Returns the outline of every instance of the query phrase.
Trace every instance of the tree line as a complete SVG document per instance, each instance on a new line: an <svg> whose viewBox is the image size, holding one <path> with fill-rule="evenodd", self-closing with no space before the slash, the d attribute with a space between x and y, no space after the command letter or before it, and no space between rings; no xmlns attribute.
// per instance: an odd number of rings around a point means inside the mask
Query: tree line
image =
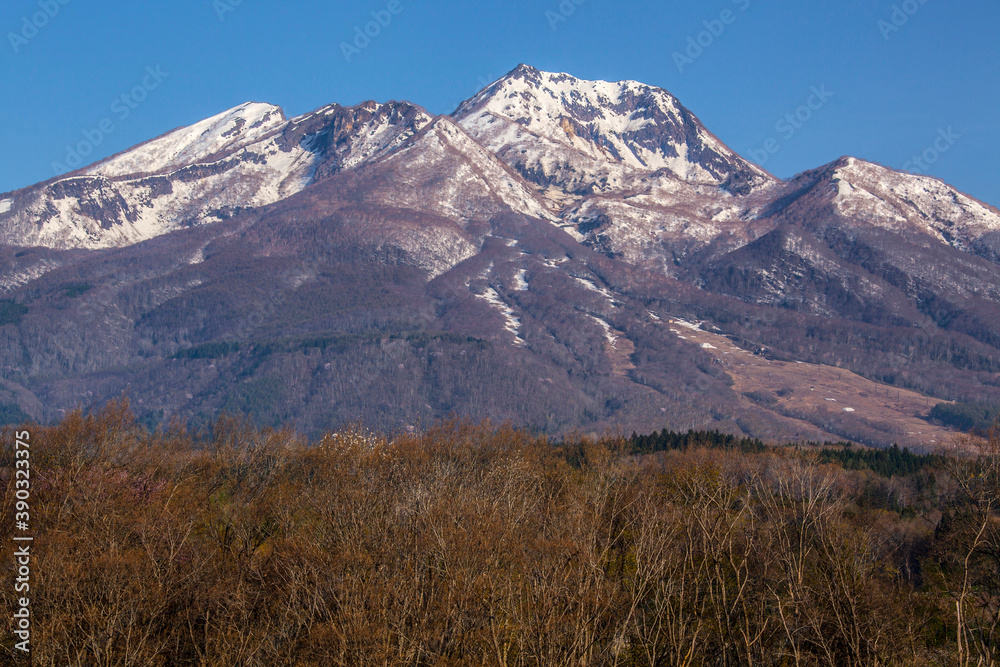
<svg viewBox="0 0 1000 667"><path fill-rule="evenodd" d="M930 414L930 418L952 427L963 431L985 433L1000 421L1000 403L978 402L958 402L956 403L940 403L933 408Z"/></svg>
<svg viewBox="0 0 1000 667"><path fill-rule="evenodd" d="M555 441L513 428L455 422L391 439L354 428L309 441L290 430L260 429L229 415L196 432L176 422L152 431L137 422L125 402L91 414L72 413L57 425L32 429L34 665L419 665L576 666L747 665L996 665L1000 655L1000 439L965 439L966 458L920 458L896 449L880 457L843 447L775 447L714 432L630 437ZM0 458L3 499L2 562L10 575L15 456L7 447ZM0 650L11 659L14 640L6 623L0 633ZM0 597L12 609L13 587L4 585Z"/></svg>

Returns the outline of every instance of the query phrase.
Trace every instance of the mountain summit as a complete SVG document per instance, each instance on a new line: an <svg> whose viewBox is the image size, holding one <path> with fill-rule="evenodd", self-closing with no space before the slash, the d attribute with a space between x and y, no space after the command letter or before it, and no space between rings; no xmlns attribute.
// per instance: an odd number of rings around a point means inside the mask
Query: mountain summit
<svg viewBox="0 0 1000 667"><path fill-rule="evenodd" d="M699 120L667 91L632 81L611 82L581 80L567 74L545 73L524 64L464 103L453 114L462 127L533 182L592 192L621 186L637 173L665 172L691 183L721 183L737 175L762 182L770 177L764 171L741 158L705 129Z"/></svg>
<svg viewBox="0 0 1000 667"><path fill-rule="evenodd" d="M781 181L730 150L669 92L639 83L587 81L522 65L443 117L406 102L330 105L290 119L276 106L249 102L68 174L0 197L0 414L53 420L72 408L128 393L150 425L175 416L201 424L223 409L316 432L353 421L397 430L454 414L512 422L546 432L712 428L776 439L832 439L933 448L950 438L943 426L928 421L932 406L944 400L1000 402L1000 212L940 181L848 157Z"/></svg>

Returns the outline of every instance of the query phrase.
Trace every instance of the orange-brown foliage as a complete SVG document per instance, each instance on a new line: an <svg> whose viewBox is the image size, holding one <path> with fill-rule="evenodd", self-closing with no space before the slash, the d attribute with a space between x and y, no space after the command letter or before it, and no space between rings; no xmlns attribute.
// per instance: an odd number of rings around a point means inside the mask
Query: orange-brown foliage
<svg viewBox="0 0 1000 667"><path fill-rule="evenodd" d="M453 423L390 440L353 429L308 444L292 431L260 430L225 416L206 434L193 434L176 424L151 434L138 425L123 402L90 416L71 414L58 426L33 431L33 530L37 540L32 585L34 665L345 665L858 665L994 664L998 592L989 560L998 550L996 470L956 461L956 508L939 541L929 520L937 506L918 518L860 502L872 478L784 450L755 455L695 449L634 458L621 441L549 443L516 429ZM6 516L11 516L13 456L8 450L0 461ZM3 523L4 559L9 559L9 522ZM12 589L3 584L1 597L12 607ZM2 648L10 656L13 639L5 634ZM919 560L933 553L926 575Z"/></svg>

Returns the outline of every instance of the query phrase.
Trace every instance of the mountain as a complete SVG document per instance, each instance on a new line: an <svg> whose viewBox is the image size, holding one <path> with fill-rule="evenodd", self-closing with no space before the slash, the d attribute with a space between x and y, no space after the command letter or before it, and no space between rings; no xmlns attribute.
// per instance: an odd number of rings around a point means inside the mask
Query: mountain
<svg viewBox="0 0 1000 667"><path fill-rule="evenodd" d="M766 211L766 215L800 221L815 216L817 212L893 232L926 235L960 250L995 259L998 251L1000 211L965 195L937 179L898 172L869 162L853 158L843 158L833 163L796 177L787 186L791 194L777 201Z"/></svg>
<svg viewBox="0 0 1000 667"><path fill-rule="evenodd" d="M349 110L334 104L289 121L279 107L249 102L191 126L174 131L66 176L0 197L0 241L13 245L55 248L106 248L141 242L179 228L226 219L242 210L261 207L281 200L343 168L355 166L393 149L431 121L430 116L414 105L368 103Z"/></svg>
<svg viewBox="0 0 1000 667"><path fill-rule="evenodd" d="M763 182L770 178L764 171L741 158L705 129L703 125L667 91L631 81L618 82L584 81L566 74L551 74L523 65L460 106L453 116L471 135L537 186L556 186L558 190L582 194L619 189L645 175L672 175L686 182L719 184L736 180Z"/></svg>
<svg viewBox="0 0 1000 667"><path fill-rule="evenodd" d="M1000 400L1000 212L938 181L847 157L783 182L737 155L666 91L634 82L591 82L522 65L463 104L452 115L436 117L407 102L331 105L289 120L280 108L251 102L64 176L0 197L0 415L54 419L74 408L126 394L150 425L175 416L202 424L220 410L249 413L264 424L291 422L312 434L358 420L380 428L412 428L454 414L516 423L546 432L712 428L776 439L835 439L931 448L949 440L948 430L925 419L940 400Z"/></svg>

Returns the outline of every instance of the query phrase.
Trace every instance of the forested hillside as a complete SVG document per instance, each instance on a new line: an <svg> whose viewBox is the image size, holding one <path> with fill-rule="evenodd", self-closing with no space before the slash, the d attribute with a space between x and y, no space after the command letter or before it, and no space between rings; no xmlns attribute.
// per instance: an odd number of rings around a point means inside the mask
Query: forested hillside
<svg viewBox="0 0 1000 667"><path fill-rule="evenodd" d="M943 403L938 405L930 412L930 418L950 426L966 431L973 431L981 433L985 433L1000 420L1000 404L986 403Z"/></svg>
<svg viewBox="0 0 1000 667"><path fill-rule="evenodd" d="M33 595L34 665L617 665L991 665L1000 658L1000 438L965 443L977 455L959 459L837 446L772 447L720 433L661 433L624 439L549 441L515 429L455 422L389 439L356 429L309 442L292 431L260 430L229 416L196 433L177 424L151 432L136 421L126 404L113 404L95 414L70 413L57 427L32 427ZM5 445L0 465L4 487L3 562L10 577L15 454ZM6 624L0 644L8 659L14 642ZM3 603L12 607L12 587L2 586Z"/></svg>

